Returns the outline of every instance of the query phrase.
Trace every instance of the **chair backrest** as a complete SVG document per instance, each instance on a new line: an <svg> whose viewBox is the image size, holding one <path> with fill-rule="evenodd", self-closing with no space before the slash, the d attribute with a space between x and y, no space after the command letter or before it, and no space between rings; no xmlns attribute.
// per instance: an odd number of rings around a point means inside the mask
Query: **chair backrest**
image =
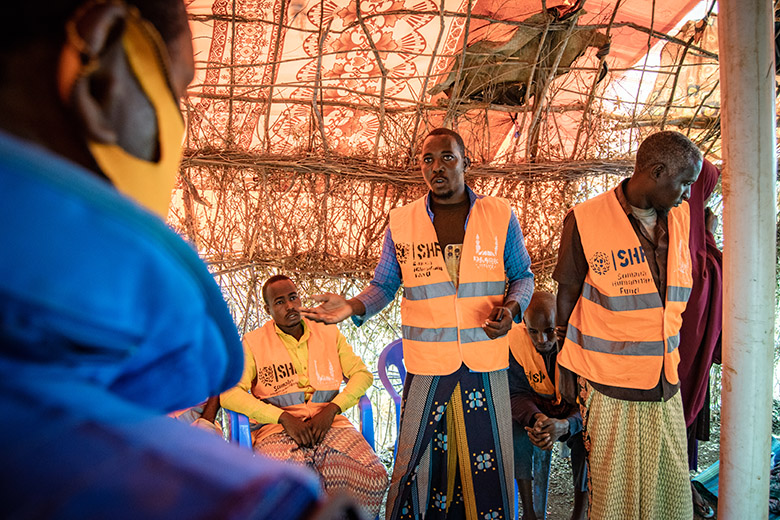
<svg viewBox="0 0 780 520"><path fill-rule="evenodd" d="M400 385L402 388L406 375L406 371L403 359L402 339L397 339L387 345L380 354L378 361L378 374L385 388L391 395L400 397L398 390L388 376L388 369L394 367L398 373L400 380Z"/></svg>
<svg viewBox="0 0 780 520"><path fill-rule="evenodd" d="M394 402L396 414L396 431L399 432L401 411L401 397L399 391L391 380L388 371L391 367L396 370L400 379L400 389L402 389L407 373L403 361L403 356L402 339L397 339L387 345L380 354L378 361L378 374L381 382L390 395ZM395 445L397 450L397 435Z"/></svg>

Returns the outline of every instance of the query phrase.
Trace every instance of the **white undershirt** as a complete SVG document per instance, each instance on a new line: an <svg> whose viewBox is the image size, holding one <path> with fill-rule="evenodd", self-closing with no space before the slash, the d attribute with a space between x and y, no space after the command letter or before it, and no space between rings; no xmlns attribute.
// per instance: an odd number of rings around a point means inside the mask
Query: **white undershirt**
<svg viewBox="0 0 780 520"><path fill-rule="evenodd" d="M655 243L655 232L657 221L657 211L652 207L647 209L643 209L631 206L631 209L634 216L641 224L647 233L650 239Z"/></svg>

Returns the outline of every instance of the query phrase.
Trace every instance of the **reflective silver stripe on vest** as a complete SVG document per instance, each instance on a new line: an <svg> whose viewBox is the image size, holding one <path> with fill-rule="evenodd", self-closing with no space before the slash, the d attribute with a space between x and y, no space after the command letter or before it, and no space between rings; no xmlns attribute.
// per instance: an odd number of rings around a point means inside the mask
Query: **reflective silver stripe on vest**
<svg viewBox="0 0 780 520"><path fill-rule="evenodd" d="M403 339L426 342L449 342L458 340L457 328L453 327L447 328L426 328L403 325L402 328Z"/></svg>
<svg viewBox="0 0 780 520"><path fill-rule="evenodd" d="M438 283L412 287L404 287L404 297L409 300L415 301L454 295L455 291L454 285L450 282L442 282Z"/></svg>
<svg viewBox="0 0 780 520"><path fill-rule="evenodd" d="M649 309L662 307L662 302L657 292L635 295L609 296L604 295L597 289L588 283L584 283L582 291L582 296L608 310L613 311L625 311Z"/></svg>
<svg viewBox="0 0 780 520"><path fill-rule="evenodd" d="M465 329L461 329L460 334L460 339L462 344L467 343L483 341L490 341L490 338L486 334L484 330L480 326L475 328Z"/></svg>
<svg viewBox="0 0 780 520"><path fill-rule="evenodd" d="M567 334L567 338L580 345L583 349L603 353L625 355L639 355L656 356L661 355L664 351L664 341L646 341L642 342L626 341L612 341L592 336L585 335L574 326L569 323Z"/></svg>
<svg viewBox="0 0 780 520"><path fill-rule="evenodd" d="M336 390L321 390L319 391L315 391L312 395L310 402L317 403L326 403L331 401L340 393Z"/></svg>
<svg viewBox="0 0 780 520"><path fill-rule="evenodd" d="M679 333L674 336L667 338L667 352L671 353L672 352L679 347L680 342L680 338Z"/></svg>
<svg viewBox="0 0 780 520"><path fill-rule="evenodd" d="M492 281L490 282L479 282L463 283L459 284L458 293L458 297L464 298L467 297L499 296L503 296L505 291L506 283L505 281Z"/></svg>
<svg viewBox="0 0 780 520"><path fill-rule="evenodd" d="M688 301L692 291L692 289L687 287L673 286L667 286L667 301L672 302L686 302Z"/></svg>
<svg viewBox="0 0 780 520"><path fill-rule="evenodd" d="M284 394L263 399L264 402L280 407L284 407L302 404L305 402L305 392L293 392L291 393Z"/></svg>

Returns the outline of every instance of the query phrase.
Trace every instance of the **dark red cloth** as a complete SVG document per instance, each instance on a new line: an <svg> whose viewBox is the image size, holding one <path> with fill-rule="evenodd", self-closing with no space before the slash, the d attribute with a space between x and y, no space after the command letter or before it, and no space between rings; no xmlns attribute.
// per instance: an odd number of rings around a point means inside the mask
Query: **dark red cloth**
<svg viewBox="0 0 780 520"><path fill-rule="evenodd" d="M682 316L682 325L680 333L680 363L678 369L686 426L690 426L703 406L709 381L709 371L713 362L720 362L720 339L722 327L722 257L711 234L706 230L704 214L705 202L716 186L720 172L715 166L705 160L698 181L693 185L689 201L690 209L690 235L689 240L692 263L693 285L691 295L685 311Z"/></svg>

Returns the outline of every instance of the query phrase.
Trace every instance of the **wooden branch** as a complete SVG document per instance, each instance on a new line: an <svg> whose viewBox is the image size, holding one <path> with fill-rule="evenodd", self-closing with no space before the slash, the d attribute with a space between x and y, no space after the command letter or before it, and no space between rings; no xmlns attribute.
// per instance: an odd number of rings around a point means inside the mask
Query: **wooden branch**
<svg viewBox="0 0 780 520"><path fill-rule="evenodd" d="M686 135L690 136L690 131L694 123L697 119L699 113L704 106L706 102L711 96L718 88L719 84L719 79L718 79L712 89L703 97L701 101L696 108L695 112L691 118L686 131ZM669 122L673 125L674 123Z"/></svg>
<svg viewBox="0 0 780 520"><path fill-rule="evenodd" d="M595 93L599 80L599 73L597 72L594 76L585 107L582 118L579 125L572 150L571 158L574 159L576 156L578 144L584 128L589 120L590 109L595 97ZM618 0L612 13L609 24L606 31L607 38L609 38L613 24L622 0ZM597 70L598 72L604 66L606 55L602 55L599 59ZM588 136L586 136L586 143L584 148L587 148L587 144Z"/></svg>
<svg viewBox="0 0 780 520"><path fill-rule="evenodd" d="M560 43L560 47L552 65L547 73L547 77L542 79L541 86L535 89L534 98L534 111L533 116L529 125L529 134L527 148L527 155L529 159L535 159L538 142L534 142L533 136L538 130L539 120L544 103L543 102L547 90L554 77L566 46L576 24L578 17L574 16L569 21L569 27Z"/></svg>
<svg viewBox="0 0 780 520"><path fill-rule="evenodd" d="M201 22L218 21L230 21L235 20L242 23L257 23L271 25L276 25L277 22L260 18L214 14L202 15L189 14L188 18L193 21ZM540 27L534 24L528 24L523 21L507 20L498 19L490 16L471 13L470 16L463 12L444 11L443 16L454 18L463 18L467 17L497 24L519 27ZM670 35L638 24L634 22L615 22L612 27L619 28L626 27L648 34L652 37L685 46L686 42ZM401 9L397 10L388 10L364 16L364 20L378 17L409 16L430 16L434 17L442 15L442 11L426 11L410 9ZM691 51L703 56L718 59L718 54L696 46L691 46ZM319 32L313 29L305 29L289 25L283 25L284 29L314 34ZM567 24L564 22L551 24L549 31L567 31ZM582 29L605 29L608 24L589 24L577 26ZM358 23L353 22L340 31L333 31L334 34L342 34L353 29Z"/></svg>
<svg viewBox="0 0 780 520"><path fill-rule="evenodd" d="M319 49L317 66L315 80L315 87L313 90L313 94L311 104L318 124L318 128L321 136L323 149L327 153L329 150L324 120L320 109L317 104L317 94L322 93L321 86L322 56L322 50L331 26L332 20L331 20L326 27L324 32L320 36L318 44ZM320 20L322 25L322 17L321 15Z"/></svg>
<svg viewBox="0 0 780 520"><path fill-rule="evenodd" d="M233 127L234 99L235 70L232 66L229 70L230 81L229 90L230 96L228 100L227 145L231 147L234 143ZM236 23L235 13L236 13L236 0L232 0L231 40L230 51L230 63L231 65L235 63L235 45Z"/></svg>
<svg viewBox="0 0 780 520"><path fill-rule="evenodd" d="M371 48L373 54L381 73L381 82L379 104L379 126L375 140L373 150L373 157L375 161L378 156L379 145L384 129L385 103L387 76L387 71L380 54L366 25L362 17L361 8L361 0L355 0L356 17L365 36Z"/></svg>
<svg viewBox="0 0 780 520"><path fill-rule="evenodd" d="M453 113L454 104L459 98L462 85L461 81L463 70L465 64L471 18L473 2L473 0L468 0L467 9L467 14L464 29L463 41L457 75L456 75L449 100L447 114L444 120L444 126L451 127L454 114Z"/></svg>
<svg viewBox="0 0 780 520"><path fill-rule="evenodd" d="M423 105L422 100L426 98L427 94L429 81L437 56L438 49L442 39L445 30L444 13L445 0L441 0L440 7L440 12L439 19L440 25L436 41L432 50L426 74L424 78L422 88L420 94L420 101L415 110L415 120L409 146L409 155L410 160L415 154L414 148L416 144L422 113L422 109Z"/></svg>
<svg viewBox="0 0 780 520"><path fill-rule="evenodd" d="M231 151L216 153L186 149L182 163L183 167L203 166L212 168L221 167L241 169L249 179L257 177L256 182L267 182L256 174L274 170L304 174L331 174L369 181L379 181L393 185L424 185L419 170L415 167L399 168L390 167L368 161L364 158L357 158L330 156L325 157L313 156L298 158L284 156ZM625 160L595 161L575 162L500 164L475 164L469 169L468 178L487 178L496 177L506 180L514 180L547 182L555 180L571 180L589 176L606 174L624 176L633 166L633 162Z"/></svg>
<svg viewBox="0 0 780 520"><path fill-rule="evenodd" d="M287 11L287 7L286 0L281 0L280 12L279 17L279 21L277 25L276 38L274 43L272 68L270 78L271 84L268 89L266 113L264 124L264 134L263 139L265 143L266 152L270 152L270 140L269 129L273 99L274 85L276 78L277 66L276 62L279 57L279 52L281 43L282 31Z"/></svg>

